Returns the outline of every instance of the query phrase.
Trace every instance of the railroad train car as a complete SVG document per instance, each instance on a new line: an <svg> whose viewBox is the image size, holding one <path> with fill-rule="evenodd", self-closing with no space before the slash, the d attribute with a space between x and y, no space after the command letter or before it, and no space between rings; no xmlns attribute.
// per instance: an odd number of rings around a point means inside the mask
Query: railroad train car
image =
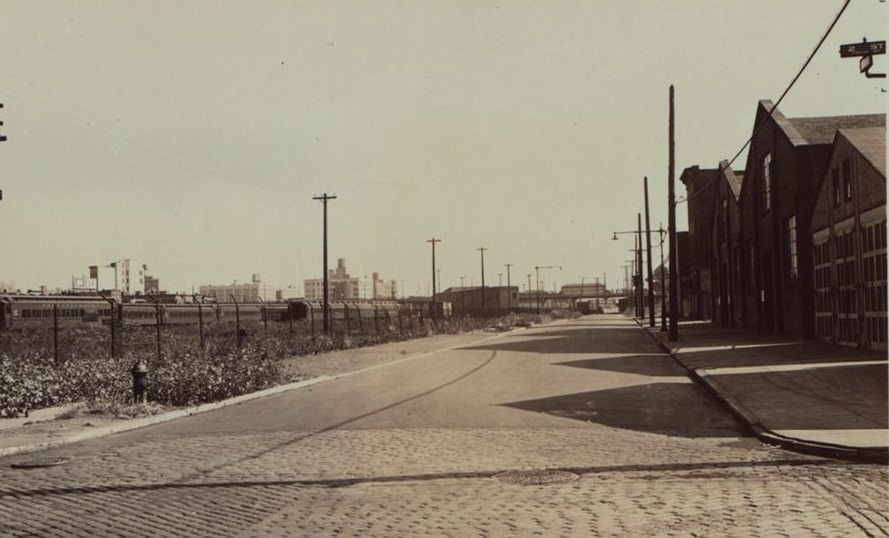
<svg viewBox="0 0 889 538"><path fill-rule="evenodd" d="M9 295L0 295L0 330L7 330L57 326L64 327L87 325L98 325L111 319L112 311L112 303L99 297L85 297Z"/></svg>
<svg viewBox="0 0 889 538"><path fill-rule="evenodd" d="M124 303L98 296L52 296L0 295L0 331L34 328L68 327L82 325L108 325L112 319L123 326L192 325L217 321L233 323L237 320L241 322L285 322L302 320L320 322L323 318L323 302L303 299L293 299L278 303L219 303L159 304L144 302ZM383 322L393 326L400 317L404 318L429 315L421 308L411 304L392 301L356 301L330 301L331 319L355 330Z"/></svg>

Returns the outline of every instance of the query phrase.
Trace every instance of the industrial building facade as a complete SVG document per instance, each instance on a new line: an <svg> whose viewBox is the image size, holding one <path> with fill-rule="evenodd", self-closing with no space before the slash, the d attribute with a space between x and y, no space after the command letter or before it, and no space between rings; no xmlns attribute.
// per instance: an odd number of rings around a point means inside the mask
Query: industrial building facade
<svg viewBox="0 0 889 538"><path fill-rule="evenodd" d="M722 325L790 334L864 347L885 347L886 319L885 180L885 114L799 118L787 118L769 101L761 101L757 108L744 172L735 172L725 160L714 170L687 169L683 175L690 200L709 200L704 204L689 204L690 249L696 251L680 265L680 273L697 283L684 290L683 298L696 318L711 319ZM703 222L710 244L702 249L699 242ZM709 311L694 306L710 295ZM700 193L711 185L713 193Z"/></svg>

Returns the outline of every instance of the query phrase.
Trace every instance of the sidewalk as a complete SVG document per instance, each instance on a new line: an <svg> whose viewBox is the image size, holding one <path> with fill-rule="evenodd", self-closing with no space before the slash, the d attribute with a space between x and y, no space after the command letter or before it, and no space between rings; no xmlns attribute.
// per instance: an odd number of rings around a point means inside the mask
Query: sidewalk
<svg viewBox="0 0 889 538"><path fill-rule="evenodd" d="M790 336L719 327L707 322L679 323L678 341L668 342L668 333L647 326L646 320L637 320L654 340L686 369L691 377L708 388L742 420L748 424L758 438L764 442L801 452L853 460L886 463L889 459L889 410L887 403L887 353L880 351L865 351L799 339Z"/></svg>

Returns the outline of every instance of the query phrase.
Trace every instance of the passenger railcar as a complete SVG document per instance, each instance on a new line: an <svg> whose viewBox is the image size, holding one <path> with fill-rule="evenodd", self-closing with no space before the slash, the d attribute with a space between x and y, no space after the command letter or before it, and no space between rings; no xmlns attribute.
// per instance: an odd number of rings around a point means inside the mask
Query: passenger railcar
<svg viewBox="0 0 889 538"><path fill-rule="evenodd" d="M9 330L31 328L61 326L98 325L111 319L111 303L99 297L56 297L17 295L0 295L0 330Z"/></svg>

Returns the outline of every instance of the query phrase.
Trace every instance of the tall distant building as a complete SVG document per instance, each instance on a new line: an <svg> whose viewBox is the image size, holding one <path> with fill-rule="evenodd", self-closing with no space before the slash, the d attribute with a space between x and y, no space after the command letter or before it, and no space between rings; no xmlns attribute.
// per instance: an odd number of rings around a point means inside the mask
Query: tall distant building
<svg viewBox="0 0 889 538"><path fill-rule="evenodd" d="M397 295L397 285L395 280L383 280L379 277L379 273L375 272L372 274L373 282L373 288L372 295L373 299L395 299Z"/></svg>
<svg viewBox="0 0 889 538"><path fill-rule="evenodd" d="M199 287L199 293L206 298L214 299L220 303L229 303L235 301L239 303L255 303L260 301L260 290L261 282L260 275L254 274L251 283L238 284L234 282L230 285L203 285Z"/></svg>
<svg viewBox="0 0 889 538"><path fill-rule="evenodd" d="M137 291L142 292L145 282L145 276L147 269L146 265L137 265L133 259L123 259L112 262L107 266L114 270L114 289L118 290L124 294L135 294ZM98 279L98 266L90 266L91 279Z"/></svg>
<svg viewBox="0 0 889 538"><path fill-rule="evenodd" d="M346 270L345 259L339 257L336 270L328 270L328 294L330 300L346 300L357 299L360 297L359 288L359 279L356 277L351 277ZM305 298L309 300L323 300L324 283L323 279L306 279L304 282L305 294Z"/></svg>

